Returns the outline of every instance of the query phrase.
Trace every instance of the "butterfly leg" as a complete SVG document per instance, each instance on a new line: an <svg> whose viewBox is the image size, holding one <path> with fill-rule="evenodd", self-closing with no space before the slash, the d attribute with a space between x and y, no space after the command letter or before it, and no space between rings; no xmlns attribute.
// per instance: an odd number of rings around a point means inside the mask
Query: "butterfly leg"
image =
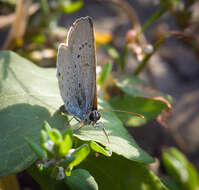
<svg viewBox="0 0 199 190"><path fill-rule="evenodd" d="M81 120L74 116L73 117L77 122L81 123Z"/></svg>
<svg viewBox="0 0 199 190"><path fill-rule="evenodd" d="M94 128L98 128L101 127L106 137L109 144L110 144L109 136L105 128L103 123L101 122L97 122L99 123L95 123L93 126Z"/></svg>
<svg viewBox="0 0 199 190"><path fill-rule="evenodd" d="M74 130L77 131L82 128L84 124L84 120L83 120L79 122L81 123L80 124L78 128Z"/></svg>
<svg viewBox="0 0 199 190"><path fill-rule="evenodd" d="M68 127L68 126L72 120L73 118L74 120L74 115L72 118L68 120L65 126Z"/></svg>
<svg viewBox="0 0 199 190"><path fill-rule="evenodd" d="M76 118L77 122L78 120L80 124L79 123L79 127L74 131L76 131L80 129L85 125L83 124L87 124L87 122L88 118L90 114L91 113L87 114L83 120L81 121Z"/></svg>

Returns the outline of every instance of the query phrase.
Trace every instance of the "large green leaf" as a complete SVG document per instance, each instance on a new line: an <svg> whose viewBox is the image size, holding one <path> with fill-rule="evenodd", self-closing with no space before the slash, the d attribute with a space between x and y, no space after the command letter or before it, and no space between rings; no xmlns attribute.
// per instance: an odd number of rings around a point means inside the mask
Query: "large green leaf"
<svg viewBox="0 0 199 190"><path fill-rule="evenodd" d="M76 169L72 171L71 176L67 176L64 181L65 181L65 183L69 186L71 190L98 190L98 186L95 180L90 174L87 170L81 169Z"/></svg>
<svg viewBox="0 0 199 190"><path fill-rule="evenodd" d="M164 94L153 89L144 81L140 79L135 76L126 74L116 74L115 72L114 76L116 85L124 92L129 95L122 96L124 97L119 97L113 98L110 102L112 106L116 109L124 110L137 113L144 115L145 119L141 119L135 116L131 116L130 114L124 114L116 113L119 117L126 125L131 126L139 126L154 118L159 114L165 109L171 109L172 98L170 95Z"/></svg>
<svg viewBox="0 0 199 190"><path fill-rule="evenodd" d="M155 100L138 97L134 97L129 95L126 95L122 96L118 96L113 98L109 101L113 108L126 111L138 113L143 115L144 117L144 119L136 116L133 116L127 113L117 113L118 117L128 126L139 126L144 124L148 121L151 120L157 116L162 110L167 108L166 104L161 101L157 101Z"/></svg>
<svg viewBox="0 0 199 190"><path fill-rule="evenodd" d="M43 69L34 65L29 61L19 56L12 52L6 51L1 51L0 54L0 132L0 176L2 176L21 171L30 165L36 158L24 140L25 137L39 143L40 135L40 130L45 119L52 127L61 128L68 123L64 116L61 116L57 110L63 104L58 88L55 69ZM133 138L129 136L127 132L122 125L121 121L116 117L114 113L108 112L102 112L102 118L101 120L104 124L109 136L111 142L110 147L114 153L120 154L129 159L132 160L145 163L154 161L151 157L141 149L137 145ZM107 139L102 130L91 127L82 127L77 133L77 137L83 140L94 140L102 144L107 145ZM107 107L108 105L101 100L100 105Z"/></svg>
<svg viewBox="0 0 199 190"><path fill-rule="evenodd" d="M140 162L145 163L153 162L153 158L149 157L143 150L139 148L134 139L128 134L127 130L123 127L122 123L116 116L113 112L109 111L103 111L103 108L107 108L111 111L111 108L105 101L99 100L99 109L102 117L101 117L99 125L100 126L93 130L93 126L82 127L82 129L78 131L75 135L76 136L82 140L86 141L91 140L95 141L107 146L114 152L127 158L131 160ZM108 136L110 143L109 145L108 141L105 135L102 130L102 127L104 127Z"/></svg>
<svg viewBox="0 0 199 190"><path fill-rule="evenodd" d="M101 156L95 157L97 156L91 155L89 156L87 161L79 165L79 167L88 170L95 179L98 184L99 189L108 190L112 189L117 190L167 190L167 189L155 175L146 167L142 164L125 159L125 158L115 154L114 154L110 157Z"/></svg>
<svg viewBox="0 0 199 190"><path fill-rule="evenodd" d="M121 90L130 95L137 97L149 98L162 97L166 100L167 100L172 103L173 100L171 96L166 94L164 94L153 89L144 81L133 75L127 74L116 74L115 72L114 77L116 84ZM165 103L166 105L166 102Z"/></svg>
<svg viewBox="0 0 199 190"><path fill-rule="evenodd" d="M56 111L62 103L57 85L55 69L43 69L36 66L27 60L11 52L5 51L1 51L0 54L0 132L0 176L6 175L20 171L30 165L34 160L36 158L27 144L24 140L24 136L35 141L39 141L41 128L44 120L47 120L52 126L61 127L66 123L66 119L62 116L58 116Z"/></svg>

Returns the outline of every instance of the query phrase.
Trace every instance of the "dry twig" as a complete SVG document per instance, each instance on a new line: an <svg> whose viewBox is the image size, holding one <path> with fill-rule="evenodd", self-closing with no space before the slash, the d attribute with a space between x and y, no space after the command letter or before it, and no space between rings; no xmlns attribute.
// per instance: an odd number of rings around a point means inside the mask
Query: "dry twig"
<svg viewBox="0 0 199 190"><path fill-rule="evenodd" d="M30 9L32 2L31 0L19 0L17 5L15 14L15 18L9 33L7 38L3 46L3 49L10 49L14 48L16 44L16 40L22 40L22 38L25 32L28 19L29 15Z"/></svg>

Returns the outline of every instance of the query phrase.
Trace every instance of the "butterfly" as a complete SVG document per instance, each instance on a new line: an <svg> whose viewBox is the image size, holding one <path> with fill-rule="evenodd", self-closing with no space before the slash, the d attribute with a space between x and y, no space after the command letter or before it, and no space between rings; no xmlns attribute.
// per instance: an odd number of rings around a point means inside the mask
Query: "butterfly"
<svg viewBox="0 0 199 190"><path fill-rule="evenodd" d="M57 74L60 93L64 103L64 107L67 112L76 118L80 118L82 124L95 124L100 118L100 113L98 112L97 101L96 75L96 58L95 53L94 32L92 19L89 17L83 17L76 20L73 24L68 33L67 38L67 42L60 44L58 49L57 64Z"/></svg>
<svg viewBox="0 0 199 190"><path fill-rule="evenodd" d="M64 113L64 110L70 114L80 122L79 129L85 124L92 124L94 127L101 116L98 110L97 96L96 79L96 58L94 37L93 20L89 17L83 17L78 19L77 19L69 30L66 43L61 43L58 48L57 65L57 75L60 92L61 96L63 100L64 104L61 109ZM125 111L115 110L110 111L125 112L139 117L143 117L142 115ZM102 128L108 139L108 136L103 126Z"/></svg>

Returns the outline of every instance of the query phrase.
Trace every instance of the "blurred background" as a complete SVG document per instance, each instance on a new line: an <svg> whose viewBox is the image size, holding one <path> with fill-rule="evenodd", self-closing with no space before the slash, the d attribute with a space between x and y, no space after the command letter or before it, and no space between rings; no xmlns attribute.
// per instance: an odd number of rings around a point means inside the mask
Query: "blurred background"
<svg viewBox="0 0 199 190"><path fill-rule="evenodd" d="M57 50L59 43L66 41L67 32L69 28L76 19L80 17L89 16L93 18L95 32L97 59L97 71L101 71L103 66L110 60L113 64L112 70L129 74L133 73L149 83L152 88L157 90L162 93L169 94L173 97L172 106L172 113L166 113L163 118L156 118L149 122L138 127L126 126L128 130L142 148L155 157L159 158L163 149L170 146L175 146L184 153L193 164L199 169L199 1L195 0L113 0L43 0L38 1L28 0L0 0L0 46L1 50L11 50L30 60L34 63L41 67L55 67ZM104 93L105 100L115 95L114 88L101 87L101 90L106 89ZM19 175L20 182L24 188L29 187L23 173ZM142 64L142 68L137 66ZM164 169L160 169L164 174Z"/></svg>

